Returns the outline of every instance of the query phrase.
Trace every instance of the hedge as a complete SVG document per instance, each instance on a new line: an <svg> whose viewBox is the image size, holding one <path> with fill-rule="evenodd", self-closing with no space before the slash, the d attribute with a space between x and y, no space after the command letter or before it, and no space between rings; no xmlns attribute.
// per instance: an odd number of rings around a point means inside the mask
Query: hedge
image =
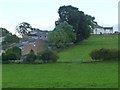
<svg viewBox="0 0 120 90"><path fill-rule="evenodd" d="M91 52L90 55L93 60L100 60L104 61L107 60L119 60L120 58L120 51L119 50L111 49L102 48L100 49L96 49Z"/></svg>

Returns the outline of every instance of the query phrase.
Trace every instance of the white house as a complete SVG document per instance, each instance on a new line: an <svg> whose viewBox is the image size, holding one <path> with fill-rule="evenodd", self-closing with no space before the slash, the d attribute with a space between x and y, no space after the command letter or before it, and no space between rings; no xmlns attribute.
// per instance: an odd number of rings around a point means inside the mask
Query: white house
<svg viewBox="0 0 120 90"><path fill-rule="evenodd" d="M93 34L112 34L113 32L113 27L104 27L97 25L96 24L94 31L93 29Z"/></svg>

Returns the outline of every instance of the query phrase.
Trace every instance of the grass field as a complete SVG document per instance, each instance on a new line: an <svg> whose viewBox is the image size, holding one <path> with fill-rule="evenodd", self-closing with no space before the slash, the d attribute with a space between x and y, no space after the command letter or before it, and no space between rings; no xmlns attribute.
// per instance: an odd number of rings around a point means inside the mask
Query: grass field
<svg viewBox="0 0 120 90"><path fill-rule="evenodd" d="M3 88L47 88L54 88L52 87L61 88L72 88L70 87L77 88L89 88L93 87L98 88L113 88L118 87L118 63L114 61L109 61L111 62L104 62L84 63L64 63L44 64L4 64L2 73L3 77L2 80L3 78L2 84ZM107 48L116 48L116 50L118 46L117 41L118 40L117 36L113 35L107 36L109 35L105 36L92 36L88 39L79 44L79 45L71 47L69 50L69 48L59 53L60 58L59 61L59 62L66 61L75 61L86 60L90 60L89 54L91 50L92 50L96 48L106 47Z"/></svg>
<svg viewBox="0 0 120 90"><path fill-rule="evenodd" d="M85 40L76 46L74 46L71 48L66 49L63 51L59 53L59 55L60 59L57 61L63 62L61 61L65 62L64 61L70 62L69 61L75 62L76 61L90 61L91 59L89 55L90 52L95 49L100 48L107 48L118 49L118 36L116 35L94 35L92 36L86 40Z"/></svg>
<svg viewBox="0 0 120 90"><path fill-rule="evenodd" d="M52 64L34 65L3 65L3 86L4 88L13 87L18 88L22 87L26 88L32 88L49 87L47 88L59 87L63 88L64 87L82 87L80 88L86 87L90 88L91 87L98 87L96 88L103 87L110 87L114 88L118 86L118 82L117 63L115 62L108 62L104 63L100 62L102 63L91 63L77 64L70 64L72 63L66 64L62 63Z"/></svg>

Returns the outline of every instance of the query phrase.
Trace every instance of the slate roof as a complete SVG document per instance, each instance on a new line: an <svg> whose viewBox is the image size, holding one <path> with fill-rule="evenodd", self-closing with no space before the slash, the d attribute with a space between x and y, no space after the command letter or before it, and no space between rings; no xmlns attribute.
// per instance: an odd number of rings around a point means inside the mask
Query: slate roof
<svg viewBox="0 0 120 90"><path fill-rule="evenodd" d="M96 25L95 28L104 28L102 26L98 25Z"/></svg>
<svg viewBox="0 0 120 90"><path fill-rule="evenodd" d="M113 27L102 27L105 29L113 29Z"/></svg>
<svg viewBox="0 0 120 90"><path fill-rule="evenodd" d="M99 28L108 29L113 29L113 27L103 27L99 25L96 25L95 28Z"/></svg>

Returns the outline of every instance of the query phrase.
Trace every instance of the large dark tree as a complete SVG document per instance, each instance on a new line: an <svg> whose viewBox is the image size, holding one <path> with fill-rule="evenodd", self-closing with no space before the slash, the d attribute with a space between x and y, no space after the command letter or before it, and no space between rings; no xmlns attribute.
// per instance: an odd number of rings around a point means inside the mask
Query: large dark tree
<svg viewBox="0 0 120 90"><path fill-rule="evenodd" d="M22 36L23 36L29 33L29 31L31 31L33 29L31 25L30 24L26 22L24 22L20 23L20 24L16 26L16 31Z"/></svg>
<svg viewBox="0 0 120 90"><path fill-rule="evenodd" d="M60 24L60 23L65 21L69 23L71 25L72 25L75 31L76 35L76 42L79 42L84 39L89 37L90 35L90 33L94 27L95 21L94 20L95 18L89 15L84 14L84 12L77 10L79 9L75 7L68 5L70 6L61 6L58 11L59 15L59 17L60 17L58 21L55 22L56 26Z"/></svg>

